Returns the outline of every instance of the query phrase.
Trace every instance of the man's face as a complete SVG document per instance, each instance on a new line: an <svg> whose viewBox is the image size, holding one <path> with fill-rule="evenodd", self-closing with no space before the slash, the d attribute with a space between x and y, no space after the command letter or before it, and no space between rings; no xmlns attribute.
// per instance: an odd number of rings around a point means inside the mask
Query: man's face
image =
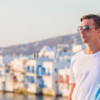
<svg viewBox="0 0 100 100"><path fill-rule="evenodd" d="M88 26L93 28L90 28L87 30L82 29L80 32L81 38L83 43L88 44L92 43L96 41L97 41L98 37L97 34L97 30L95 28L94 24L92 23L94 23L93 19L84 19L81 24L82 27L87 25Z"/></svg>

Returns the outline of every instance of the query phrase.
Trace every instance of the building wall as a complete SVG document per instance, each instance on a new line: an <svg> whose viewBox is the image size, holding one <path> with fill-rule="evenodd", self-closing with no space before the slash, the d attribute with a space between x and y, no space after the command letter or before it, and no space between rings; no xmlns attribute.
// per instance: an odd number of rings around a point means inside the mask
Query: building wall
<svg viewBox="0 0 100 100"><path fill-rule="evenodd" d="M82 50L86 48L85 45L74 45L72 48L72 52L76 53L81 51Z"/></svg>

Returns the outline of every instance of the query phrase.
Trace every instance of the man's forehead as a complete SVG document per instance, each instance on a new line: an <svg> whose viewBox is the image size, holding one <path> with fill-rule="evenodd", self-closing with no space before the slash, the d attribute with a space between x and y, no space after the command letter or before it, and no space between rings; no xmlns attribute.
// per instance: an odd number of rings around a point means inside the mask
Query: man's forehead
<svg viewBox="0 0 100 100"><path fill-rule="evenodd" d="M81 26L87 25L92 26L94 25L94 23L93 19L85 19L81 22Z"/></svg>

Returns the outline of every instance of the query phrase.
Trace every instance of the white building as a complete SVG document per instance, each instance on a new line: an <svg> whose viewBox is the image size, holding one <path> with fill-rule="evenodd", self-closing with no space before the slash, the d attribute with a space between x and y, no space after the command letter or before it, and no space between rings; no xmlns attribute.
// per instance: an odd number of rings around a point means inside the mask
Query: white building
<svg viewBox="0 0 100 100"><path fill-rule="evenodd" d="M69 44L59 44L55 47L57 47L57 51L60 52L66 52L70 51L71 47Z"/></svg>
<svg viewBox="0 0 100 100"><path fill-rule="evenodd" d="M28 60L27 62L26 73L24 79L25 80L24 83L25 87L27 87L27 92L32 93L40 93L41 91L41 90L40 86L44 84L42 84L42 79L40 78L38 74L39 74L39 69L42 65L43 63L43 59L42 59L36 58L38 59Z"/></svg>
<svg viewBox="0 0 100 100"><path fill-rule="evenodd" d="M1 62L6 65L8 65L12 60L13 62L14 58L20 58L17 56L12 56L6 55L8 56L0 56L0 62Z"/></svg>
<svg viewBox="0 0 100 100"><path fill-rule="evenodd" d="M29 58L25 57L22 57L18 58L14 58L9 64L8 63L9 67L7 65L6 69L7 68L5 71L5 91L8 91L13 92L15 88L16 89L23 89L24 87L24 82L23 84L24 80L24 77L25 71L27 60Z"/></svg>
<svg viewBox="0 0 100 100"><path fill-rule="evenodd" d="M19 57L21 58L16 58L9 63L10 69L20 72L23 72L25 69L28 58L26 57Z"/></svg>
<svg viewBox="0 0 100 100"><path fill-rule="evenodd" d="M11 75L12 74L8 73L8 69L4 66L12 59L7 60L6 57L0 56L0 91L8 91L12 92L13 90L13 84L11 82ZM4 63L5 60L5 65ZM8 58L9 58L9 57L8 56Z"/></svg>
<svg viewBox="0 0 100 100"><path fill-rule="evenodd" d="M54 59L54 61L46 61L44 62L42 67L41 68L41 76L43 80L45 88L44 86L43 90L43 94L54 95L54 96L58 94L58 89L56 81L58 80L58 74L59 70L65 68L63 67L67 65L69 68L70 62L69 60L65 60L61 57L58 59Z"/></svg>
<svg viewBox="0 0 100 100"><path fill-rule="evenodd" d="M52 50L52 48L48 46L44 46L39 53L39 59L40 57L44 57L47 58L45 57L52 59L56 58L56 55L59 55L58 51L57 53L55 46Z"/></svg>
<svg viewBox="0 0 100 100"><path fill-rule="evenodd" d="M76 53L81 51L85 49L86 47L86 46L82 44L83 45L73 45L72 50L73 53Z"/></svg>
<svg viewBox="0 0 100 100"><path fill-rule="evenodd" d="M4 86L3 82L5 81L5 70L4 65L0 59L0 91L3 91L4 90ZM1 57L0 56L0 58L1 58Z"/></svg>
<svg viewBox="0 0 100 100"><path fill-rule="evenodd" d="M65 66L65 68L64 69L60 69L59 72L59 79L57 80L58 88L58 94L63 96L64 97L68 97L70 90L69 77L70 71L69 67Z"/></svg>

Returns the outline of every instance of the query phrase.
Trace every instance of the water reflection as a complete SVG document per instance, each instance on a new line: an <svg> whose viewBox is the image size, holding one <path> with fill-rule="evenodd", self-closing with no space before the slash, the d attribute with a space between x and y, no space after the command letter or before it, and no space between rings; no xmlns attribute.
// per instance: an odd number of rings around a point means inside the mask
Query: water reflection
<svg viewBox="0 0 100 100"><path fill-rule="evenodd" d="M37 95L30 95L26 96L17 94L9 93L0 93L0 100L67 100L67 98L57 97L44 96L40 95L36 96Z"/></svg>

